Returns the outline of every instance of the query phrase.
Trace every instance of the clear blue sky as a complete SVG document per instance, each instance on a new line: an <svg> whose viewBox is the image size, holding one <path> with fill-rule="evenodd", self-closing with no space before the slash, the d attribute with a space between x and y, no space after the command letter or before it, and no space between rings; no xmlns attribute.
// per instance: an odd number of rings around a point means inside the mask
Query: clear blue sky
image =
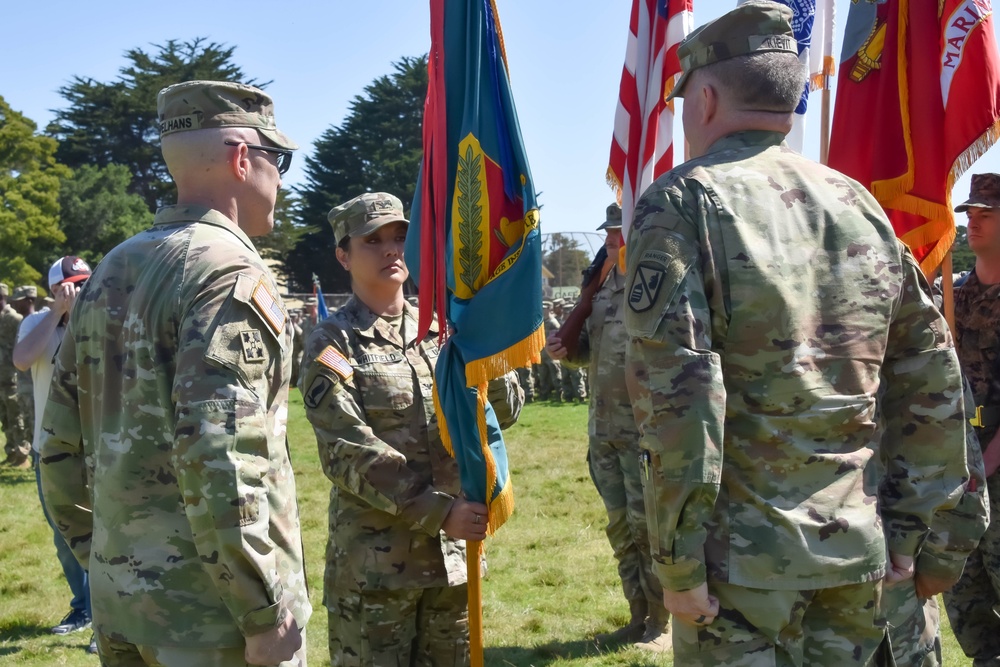
<svg viewBox="0 0 1000 667"><path fill-rule="evenodd" d="M262 81L273 80L267 91L275 98L278 125L308 152L322 131L343 121L349 101L371 80L390 71L392 62L405 55L422 55L429 47L427 0L313 1L218 3L148 5L134 1L96 0L86 3L52 0L4 12L0 57L0 96L43 128L52 119L52 110L66 105L56 91L76 75L107 81L116 77L126 49L198 37L236 47L234 59L248 75ZM623 60L631 0L576 3L551 0L498 0L517 108L537 189L542 192L542 231L591 231L596 227L613 196L605 182L614 111ZM737 0L694 0L696 26L734 7ZM819 93L812 95L805 153L818 160ZM993 148L970 172L1000 171L1000 148ZM837 0L838 21L835 54L839 61L840 41L850 0ZM300 154L284 182L294 185L304 181ZM968 196L968 174L956 186L954 197L959 202Z"/></svg>

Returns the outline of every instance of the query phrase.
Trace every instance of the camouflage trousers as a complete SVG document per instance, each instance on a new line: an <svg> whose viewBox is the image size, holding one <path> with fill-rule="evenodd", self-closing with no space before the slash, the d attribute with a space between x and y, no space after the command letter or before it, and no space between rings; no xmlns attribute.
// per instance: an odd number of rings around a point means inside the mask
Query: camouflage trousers
<svg viewBox="0 0 1000 667"><path fill-rule="evenodd" d="M872 665L885 637L885 626L879 610L880 582L804 591L755 589L709 581L709 593L719 599L720 611L712 625L697 627L673 619L674 667L725 665L729 667L776 667L780 666L841 667L852 665Z"/></svg>
<svg viewBox="0 0 1000 667"><path fill-rule="evenodd" d="M562 392L565 400L569 400L578 399L582 401L586 399L588 395L587 390L587 371L584 367L571 368L564 365L561 370L562 380Z"/></svg>
<svg viewBox="0 0 1000 667"><path fill-rule="evenodd" d="M244 647L197 648L152 646L138 645L115 640L97 631L95 635L102 667L248 667L244 654ZM302 645L293 660L280 663L278 667L307 667L305 629L302 629Z"/></svg>
<svg viewBox="0 0 1000 667"><path fill-rule="evenodd" d="M35 412L34 407L34 399L33 392L26 393L19 385L18 398L19 408L23 419L25 431L25 439L30 443L34 437Z"/></svg>
<svg viewBox="0 0 1000 667"><path fill-rule="evenodd" d="M562 400L562 370L559 362L550 358L544 351L542 357L542 362L534 366L536 381L536 398L540 400Z"/></svg>
<svg viewBox="0 0 1000 667"><path fill-rule="evenodd" d="M517 368L517 373L520 385L524 392L525 402L533 402L535 399L535 380L532 368Z"/></svg>
<svg viewBox="0 0 1000 667"><path fill-rule="evenodd" d="M894 584L884 584L881 598L882 612L885 617L893 656L896 667L940 667L943 661L940 634L940 612L935 598L921 599L917 597L913 581L908 580Z"/></svg>
<svg viewBox="0 0 1000 667"><path fill-rule="evenodd" d="M467 588L465 584L458 586L422 589L351 591L335 591L327 597L330 657L332 666L357 667L463 667L469 663L469 640Z"/></svg>
<svg viewBox="0 0 1000 667"><path fill-rule="evenodd" d="M2 422L5 439L4 449L8 459L22 459L30 453L31 449L30 435L25 429L25 424L15 387L2 387L0 391L0 422Z"/></svg>
<svg viewBox="0 0 1000 667"><path fill-rule="evenodd" d="M983 549L984 543L973 551L966 562L964 572L958 583L944 595L945 606L953 632L965 654L974 660L975 666L1000 665L1000 586L1000 554ZM990 547L995 547L1000 545L984 545Z"/></svg>
<svg viewBox="0 0 1000 667"><path fill-rule="evenodd" d="M610 442L591 437L587 455L588 465L591 477L604 503L608 517L606 533L616 559L625 598L631 602L644 599L648 602L650 613L655 609L663 610L662 588L653 571L640 470L638 436L631 442ZM662 618L667 617L664 610Z"/></svg>

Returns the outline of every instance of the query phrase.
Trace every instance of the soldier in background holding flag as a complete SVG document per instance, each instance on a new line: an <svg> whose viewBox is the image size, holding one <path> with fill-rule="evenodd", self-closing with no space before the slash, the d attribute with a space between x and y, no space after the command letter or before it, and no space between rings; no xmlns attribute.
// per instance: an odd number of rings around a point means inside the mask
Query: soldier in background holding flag
<svg viewBox="0 0 1000 667"><path fill-rule="evenodd" d="M409 276L403 253L408 222L399 199L388 193L366 193L337 206L328 214L337 246L337 259L351 275L352 299L315 327L307 342L300 387L307 416L315 431L324 472L332 482L324 598L328 610L330 658L335 665L425 665L461 667L469 663L469 643L465 541L485 538L488 512L485 504L467 501L460 493L458 465L442 443L432 395L433 373L439 354L437 325L418 339L418 311L404 299L403 285ZM514 423L524 402L514 372L490 383L489 396L502 429Z"/></svg>
<svg viewBox="0 0 1000 667"><path fill-rule="evenodd" d="M684 128L693 159L656 181L639 200L630 237L626 286L630 393L641 434L646 506L655 571L663 585L665 605L673 616L675 665L868 665L886 635L878 604L883 580L906 583L935 511L957 504L967 474L961 378L947 326L923 288L927 285L910 253L898 242L878 204L861 185L790 150L784 142L805 81L786 6L761 0L746 3L692 33L677 51L684 70L674 92L684 97ZM875 497L880 452L887 463L879 504Z"/></svg>
<svg viewBox="0 0 1000 667"><path fill-rule="evenodd" d="M663 606L662 589L653 573L639 462L639 438L627 389L625 354L627 338L624 322L624 278L616 260L595 294L588 290L593 306L580 333L572 356L557 334L549 337L546 349L553 359L562 360L564 373L588 361L593 382L589 411L587 461L591 477L605 506L608 517L606 533L618 564L618 573L630 611L629 623L613 632L596 636L596 643L601 646L635 642L642 648L659 652L670 650L670 641L666 626L670 618ZM605 248L609 257L617 258L621 240L621 207L614 202L606 208L606 219L597 229L606 233ZM601 272L599 267L593 280L600 280Z"/></svg>

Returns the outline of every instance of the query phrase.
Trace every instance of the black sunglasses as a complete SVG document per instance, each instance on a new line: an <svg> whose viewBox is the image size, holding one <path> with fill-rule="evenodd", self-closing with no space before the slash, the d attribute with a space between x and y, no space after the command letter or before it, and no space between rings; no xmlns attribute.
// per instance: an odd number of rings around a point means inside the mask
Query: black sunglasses
<svg viewBox="0 0 1000 667"><path fill-rule="evenodd" d="M226 140L224 143L231 146L238 146L244 143L249 149L254 149L273 154L277 156L276 164L279 175L285 174L290 167L293 151L288 149L270 146L265 146L230 140Z"/></svg>

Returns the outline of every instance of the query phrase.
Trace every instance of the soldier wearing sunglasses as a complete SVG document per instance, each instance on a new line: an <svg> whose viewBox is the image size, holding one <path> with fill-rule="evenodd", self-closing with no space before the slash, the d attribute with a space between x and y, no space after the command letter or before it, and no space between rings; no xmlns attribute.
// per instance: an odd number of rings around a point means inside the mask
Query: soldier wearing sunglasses
<svg viewBox="0 0 1000 667"><path fill-rule="evenodd" d="M164 159L177 186L178 202L158 210L153 226L110 251L79 294L57 362L43 426L41 477L47 506L78 560L90 569L93 622L102 664L192 667L227 664L305 665L304 629L311 611L306 590L295 488L285 435L293 332L273 278L250 239L272 231L276 195L296 144L276 128L271 98L258 88L225 82L191 81L162 89L157 102Z"/></svg>

